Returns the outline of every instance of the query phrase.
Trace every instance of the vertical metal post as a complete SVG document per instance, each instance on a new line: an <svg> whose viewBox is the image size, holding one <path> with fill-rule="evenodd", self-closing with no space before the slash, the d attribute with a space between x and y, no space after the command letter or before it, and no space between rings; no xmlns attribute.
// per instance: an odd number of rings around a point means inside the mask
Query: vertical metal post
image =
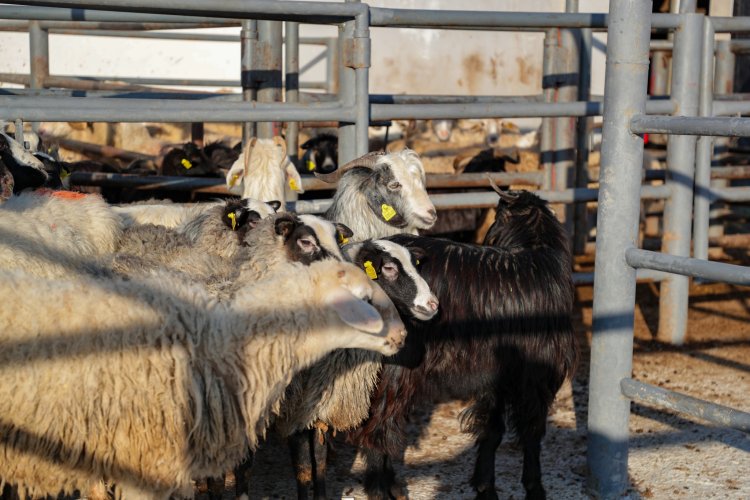
<svg viewBox="0 0 750 500"><path fill-rule="evenodd" d="M14 137L17 142L25 147L25 141L23 129L23 121L20 119L15 119L15 128Z"/></svg>
<svg viewBox="0 0 750 500"><path fill-rule="evenodd" d="M731 40L717 40L716 45L716 54L714 84L714 94L719 95L731 94L733 90L736 57L730 46ZM709 229L709 238L717 238L724 235L724 227L722 219L727 210L727 205L722 202L716 202L710 211L710 218ZM719 163L728 156L729 138L720 137L714 139L714 153ZM711 180L711 186L715 188L723 188L729 185L728 180L722 179Z"/></svg>
<svg viewBox="0 0 750 500"><path fill-rule="evenodd" d="M35 89L40 89L44 88L45 82L49 75L49 43L48 30L42 29L39 21L29 21L29 28L30 56L30 88ZM32 129L36 131L39 126L39 122L31 122Z"/></svg>
<svg viewBox="0 0 750 500"><path fill-rule="evenodd" d="M299 23L295 22L285 22L285 101L289 103L297 103L299 100ZM297 166L299 161L298 156L298 146L299 122L287 122L286 137L287 152L293 164Z"/></svg>
<svg viewBox="0 0 750 500"><path fill-rule="evenodd" d="M253 59L255 50L255 46L258 40L257 21L253 20L243 20L241 32L241 78L243 101L252 101L256 99L256 83L254 80L255 76L253 72ZM255 136L256 132L255 122L244 122L242 138L243 146L251 138Z"/></svg>
<svg viewBox="0 0 750 500"><path fill-rule="evenodd" d="M339 39L333 37L328 39L326 46L326 76L327 92L331 94L337 94L339 90L339 58L340 54L339 43Z"/></svg>
<svg viewBox="0 0 750 500"><path fill-rule="evenodd" d="M204 145L204 123L200 122L192 122L191 125L191 141L197 146L202 148Z"/></svg>
<svg viewBox="0 0 750 500"><path fill-rule="evenodd" d="M697 138L693 225L693 253L695 258L708 259L708 236L710 204L709 192L710 188L711 164L713 153L713 144L711 136L702 136ZM713 116L713 89L714 41L715 31L709 19L704 22L700 90L699 115L703 117Z"/></svg>
<svg viewBox="0 0 750 500"><path fill-rule="evenodd" d="M573 30L561 28L558 32L558 46L556 52L555 65L557 80L557 102L572 102L577 100L578 94L579 53L579 38ZM560 191L571 187L574 183L575 154L576 140L576 119L572 117L558 117L555 125L553 189ZM560 214L568 234L573 235L573 213L575 204L566 204L561 207Z"/></svg>
<svg viewBox="0 0 750 500"><path fill-rule="evenodd" d="M357 86L355 69L347 66L350 56L348 52L352 47L350 42L354 37L355 21L348 21L339 26L339 99L345 106L355 106ZM340 122L338 136L338 164L343 164L357 157L357 142L356 125L352 123L346 123ZM349 3L355 3L359 0L345 0Z"/></svg>
<svg viewBox="0 0 750 500"><path fill-rule="evenodd" d="M554 148L554 139L556 122L555 118L542 118L540 134L540 161L544 174L542 189L548 190L552 188L553 180ZM545 32L543 51L542 86L544 98L545 102L556 102L556 87L553 78L555 70L554 66L555 56L557 49L557 29L550 29Z"/></svg>
<svg viewBox="0 0 750 500"><path fill-rule="evenodd" d="M666 183L670 188L671 197L665 201L662 252L687 258L690 254L692 219L693 185L695 163L696 136L672 135L668 139ZM676 31L674 39L671 94L677 109L675 115L691 117L697 116L698 110L701 58L695 55L701 53L704 16L700 14L683 14L681 25ZM688 307L689 276L671 275L661 282L658 339L680 345L684 340L686 328Z"/></svg>
<svg viewBox="0 0 750 500"><path fill-rule="evenodd" d="M268 103L281 101L282 93L281 85L282 59L282 21L258 21L258 41L254 64L259 72L259 82L257 94L258 102ZM258 122L257 127L257 138L272 138L276 133L276 122Z"/></svg>
<svg viewBox="0 0 750 500"><path fill-rule="evenodd" d="M575 188L588 188L589 176L589 126L591 119L587 117L579 117L577 121L576 140ZM590 101L591 73L592 35L591 29L584 29L580 31L579 60L579 78L578 101ZM588 233L588 211L586 203L576 203L574 207L574 223L575 227L573 243L573 250L576 255L584 254Z"/></svg>
<svg viewBox="0 0 750 500"><path fill-rule="evenodd" d="M631 376L636 272L625 262L625 250L635 246L637 240L643 146L642 138L631 133L629 127L631 116L645 113L651 14L651 3L640 0L610 0L609 21L598 212L591 354L588 426L588 464L592 486L602 498L619 497L628 487L628 423L631 402L621 394L620 380Z"/></svg>

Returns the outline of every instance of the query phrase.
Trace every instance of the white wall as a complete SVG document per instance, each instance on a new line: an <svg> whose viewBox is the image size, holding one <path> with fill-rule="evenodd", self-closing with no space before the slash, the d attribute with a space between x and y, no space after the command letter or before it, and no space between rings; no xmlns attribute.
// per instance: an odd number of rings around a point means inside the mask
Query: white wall
<svg viewBox="0 0 750 500"><path fill-rule="evenodd" d="M454 94L507 94L512 95L535 94L541 92L542 34L537 33L399 29L372 29L373 45L370 85L373 93ZM56 75L104 75L183 78L239 79L240 52L239 43L158 40L50 35L50 72ZM26 34L0 32L0 72L29 73L28 39ZM509 11L564 11L564 0L475 0L470 3L472 10ZM395 8L465 9L468 3L447 0L374 0L370 5ZM596 34L592 92L603 94L605 36ZM329 26L301 25L301 34L311 36L322 35L335 36L337 28ZM581 11L602 12L607 10L608 0L581 0ZM323 47L303 46L300 51L302 64L321 51ZM302 76L303 80L323 80L323 63ZM215 33L239 33L239 28L209 30Z"/></svg>

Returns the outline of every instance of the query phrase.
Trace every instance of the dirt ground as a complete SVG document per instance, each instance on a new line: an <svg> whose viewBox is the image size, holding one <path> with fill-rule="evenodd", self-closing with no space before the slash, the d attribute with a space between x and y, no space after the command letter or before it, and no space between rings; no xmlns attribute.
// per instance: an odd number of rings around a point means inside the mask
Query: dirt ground
<svg viewBox="0 0 750 500"><path fill-rule="evenodd" d="M638 285L633 376L637 379L750 412L750 291L725 285L693 285L691 292L688 336L684 347L675 347L655 342L653 338L658 322L658 285L645 283ZM750 498L750 436L650 407L633 403L630 424L630 450L629 467L631 490L625 498L669 499ZM412 443L396 472L407 482L410 499L467 499L475 496L468 482L475 459L475 451L470 436L460 433L457 418L465 402L452 402L424 409L414 416L411 426ZM542 453L543 480L550 499L588 498L586 483L586 442L588 349L591 333L592 286L578 287L575 320L582 344L583 358L575 379L563 386L554 404ZM251 498L296 498L296 492L286 447L272 434L263 449L258 453L253 473ZM364 464L352 448L337 438L329 463L329 498L365 498L362 486ZM522 454L513 443L505 442L497 449L496 488L500 498L523 498L523 489L520 483Z"/></svg>

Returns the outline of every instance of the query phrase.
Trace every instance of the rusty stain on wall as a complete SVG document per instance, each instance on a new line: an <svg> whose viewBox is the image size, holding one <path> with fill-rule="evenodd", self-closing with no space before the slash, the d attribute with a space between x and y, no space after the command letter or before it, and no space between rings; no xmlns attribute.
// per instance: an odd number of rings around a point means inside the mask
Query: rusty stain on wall
<svg viewBox="0 0 750 500"><path fill-rule="evenodd" d="M484 62L480 54L476 53L472 53L463 59L462 63L464 70L464 74L469 93L474 93L479 83L479 81L482 77L482 73L484 69Z"/></svg>

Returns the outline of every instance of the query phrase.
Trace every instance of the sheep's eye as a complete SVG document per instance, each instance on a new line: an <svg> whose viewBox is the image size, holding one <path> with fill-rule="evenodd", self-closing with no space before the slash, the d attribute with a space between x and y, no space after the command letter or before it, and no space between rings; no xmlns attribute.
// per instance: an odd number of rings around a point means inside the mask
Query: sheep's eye
<svg viewBox="0 0 750 500"><path fill-rule="evenodd" d="M315 242L308 238L302 238L297 241L298 245L305 253L309 253L315 250L317 246Z"/></svg>
<svg viewBox="0 0 750 500"><path fill-rule="evenodd" d="M398 182L394 181L395 182L390 182L387 186L389 190L394 191L401 189L402 185Z"/></svg>
<svg viewBox="0 0 750 500"><path fill-rule="evenodd" d="M395 279L399 273L398 268L395 264L391 263L386 263L381 267L381 272L384 276L390 280Z"/></svg>

